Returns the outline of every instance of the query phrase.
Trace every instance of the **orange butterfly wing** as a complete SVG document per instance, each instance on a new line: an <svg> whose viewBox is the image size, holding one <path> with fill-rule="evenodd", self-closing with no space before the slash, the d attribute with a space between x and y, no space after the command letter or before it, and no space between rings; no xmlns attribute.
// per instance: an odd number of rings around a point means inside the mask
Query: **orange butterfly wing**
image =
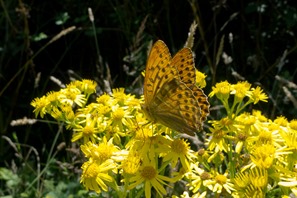
<svg viewBox="0 0 297 198"><path fill-rule="evenodd" d="M208 108L208 104L207 99L202 90L195 85L195 70L192 52L189 48L183 48L171 59L170 53L164 42L159 40L153 46L147 61L144 85L144 97L145 101L142 108L147 117L154 122L158 122L176 131L193 135L201 129L202 122L208 114L206 107ZM199 100L207 102L204 105L205 109L201 109L202 104Z"/></svg>

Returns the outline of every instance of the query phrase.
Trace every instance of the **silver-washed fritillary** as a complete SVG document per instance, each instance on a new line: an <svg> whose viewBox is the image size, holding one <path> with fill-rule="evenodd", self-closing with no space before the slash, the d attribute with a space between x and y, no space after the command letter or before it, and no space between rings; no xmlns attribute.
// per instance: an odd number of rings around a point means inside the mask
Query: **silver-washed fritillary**
<svg viewBox="0 0 297 198"><path fill-rule="evenodd" d="M202 129L202 125L209 113L209 104L206 96L203 92L196 84L196 78L193 54L190 48L182 48L172 59L168 48L164 42L159 39L153 46L149 55L147 62L144 83L144 104L141 106L145 114L151 121L160 123L163 125L181 133L185 133L193 136L194 134Z"/></svg>

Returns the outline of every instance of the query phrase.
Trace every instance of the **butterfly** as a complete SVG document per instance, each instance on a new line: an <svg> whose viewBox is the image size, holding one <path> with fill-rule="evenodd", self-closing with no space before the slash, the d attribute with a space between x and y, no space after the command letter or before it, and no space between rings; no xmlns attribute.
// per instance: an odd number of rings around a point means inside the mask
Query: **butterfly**
<svg viewBox="0 0 297 198"><path fill-rule="evenodd" d="M196 77L193 54L190 48L183 48L175 54L176 55L172 58L168 48L164 42L159 40L154 43L149 55L146 66L143 91L144 93L144 104L142 105L142 109L147 118L155 123L157 122L178 132L187 134L193 136L202 129L202 125L209 113L209 105L206 94L196 85Z"/></svg>

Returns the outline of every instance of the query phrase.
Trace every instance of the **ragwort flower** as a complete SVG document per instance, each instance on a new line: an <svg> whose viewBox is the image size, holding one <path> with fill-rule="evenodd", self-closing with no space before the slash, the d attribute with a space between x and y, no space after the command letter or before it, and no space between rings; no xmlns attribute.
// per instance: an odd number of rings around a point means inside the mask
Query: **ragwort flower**
<svg viewBox="0 0 297 198"><path fill-rule="evenodd" d="M99 161L93 161L91 158L89 161L85 162L82 166L82 173L80 182L84 185L87 190L93 190L99 194L102 190L107 192L108 190L108 184L114 181L113 177L109 175L110 171L115 169L117 165L113 162L114 161L109 159L102 163L97 162Z"/></svg>
<svg viewBox="0 0 297 198"><path fill-rule="evenodd" d="M130 180L131 183L128 188L130 190L143 183L144 185L145 197L147 198L151 198L151 189L154 188L159 195L161 197L167 193L165 187L164 189L164 185L169 185L165 182L175 182L171 178L164 176L160 174L160 170L157 169L154 162L143 162L136 175L131 177Z"/></svg>
<svg viewBox="0 0 297 198"><path fill-rule="evenodd" d="M196 157L193 153L193 152L190 148L189 143L187 142L183 139L174 139L169 146L169 147L167 151L163 150L159 152L163 153L166 152L166 153L163 159L166 163L166 161L170 161L173 167L175 167L179 159L182 165L182 166L185 170L189 170L190 168L190 162Z"/></svg>

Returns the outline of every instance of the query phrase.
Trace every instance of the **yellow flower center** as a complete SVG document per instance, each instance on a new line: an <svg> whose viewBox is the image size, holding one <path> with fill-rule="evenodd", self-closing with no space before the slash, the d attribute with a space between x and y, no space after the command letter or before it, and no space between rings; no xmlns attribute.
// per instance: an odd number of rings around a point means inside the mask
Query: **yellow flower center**
<svg viewBox="0 0 297 198"><path fill-rule="evenodd" d="M124 117L124 113L125 114L123 109L121 108L117 109L114 113L113 111L113 119L116 120L120 120Z"/></svg>
<svg viewBox="0 0 297 198"><path fill-rule="evenodd" d="M246 91L244 90L238 89L240 90L236 90L235 96L239 98L240 99L244 98L246 94Z"/></svg>
<svg viewBox="0 0 297 198"><path fill-rule="evenodd" d="M95 81L85 79L85 80L82 81L82 89L85 93L90 94L95 92L96 90L96 84L97 86L96 82L93 82Z"/></svg>
<svg viewBox="0 0 297 198"><path fill-rule="evenodd" d="M242 100L245 96L249 95L249 90L251 85L249 83L245 82L238 82L238 83L232 86L232 94L236 94L235 95L236 98L237 96L238 100Z"/></svg>
<svg viewBox="0 0 297 198"><path fill-rule="evenodd" d="M232 120L227 117L226 117L222 119L221 119L220 123L221 121L221 125L225 126L229 126L233 124L233 120Z"/></svg>
<svg viewBox="0 0 297 198"><path fill-rule="evenodd" d="M90 126L85 126L82 131L85 135L90 135L94 132L94 128Z"/></svg>
<svg viewBox="0 0 297 198"><path fill-rule="evenodd" d="M210 174L207 172L203 172L200 176L202 180L205 180L210 179Z"/></svg>
<svg viewBox="0 0 297 198"><path fill-rule="evenodd" d="M198 155L201 156L203 156L205 152L205 149L199 149L198 151Z"/></svg>
<svg viewBox="0 0 297 198"><path fill-rule="evenodd" d="M99 172L99 168L97 164L93 163L86 169L86 173L85 171L84 176L87 178L93 178L97 177L97 176Z"/></svg>
<svg viewBox="0 0 297 198"><path fill-rule="evenodd" d="M99 145L99 146L97 150L98 154L98 161L99 159L102 163L103 162L111 157L114 150L112 147L104 144L103 144Z"/></svg>
<svg viewBox="0 0 297 198"><path fill-rule="evenodd" d="M259 135L259 139L257 139L261 142L259 143L265 143L265 144L269 143L269 144L271 143L273 138L272 139L272 135L270 131L268 131L262 130Z"/></svg>
<svg viewBox="0 0 297 198"><path fill-rule="evenodd" d="M247 139L247 135L244 133L239 133L237 137L239 141L245 141Z"/></svg>
<svg viewBox="0 0 297 198"><path fill-rule="evenodd" d="M157 173L156 169L154 167L150 166L145 166L142 170L141 175L144 179L149 180L150 180L156 177Z"/></svg>
<svg viewBox="0 0 297 198"><path fill-rule="evenodd" d="M176 139L178 140L174 140L171 145L172 151L179 154L183 154L187 153L188 149L188 147L187 143L182 140Z"/></svg>
<svg viewBox="0 0 297 198"><path fill-rule="evenodd" d="M216 176L215 179L217 182L217 183L221 184L225 184L227 181L227 179L225 175L222 175L220 174Z"/></svg>
<svg viewBox="0 0 297 198"><path fill-rule="evenodd" d="M218 83L216 86L216 87L218 90L218 92L224 95L227 94L229 94L230 90L230 86L228 82L224 81L225 82Z"/></svg>
<svg viewBox="0 0 297 198"><path fill-rule="evenodd" d="M100 112L101 114L106 116L111 110L112 109L108 106L102 106L102 108L100 108Z"/></svg>
<svg viewBox="0 0 297 198"><path fill-rule="evenodd" d="M219 139L223 138L225 133L224 132L223 130L215 130L213 133L213 138Z"/></svg>
<svg viewBox="0 0 297 198"><path fill-rule="evenodd" d="M108 106L109 104L108 103L111 99L111 97L109 95L105 94L103 95L102 95L95 100L100 104L103 104Z"/></svg>

